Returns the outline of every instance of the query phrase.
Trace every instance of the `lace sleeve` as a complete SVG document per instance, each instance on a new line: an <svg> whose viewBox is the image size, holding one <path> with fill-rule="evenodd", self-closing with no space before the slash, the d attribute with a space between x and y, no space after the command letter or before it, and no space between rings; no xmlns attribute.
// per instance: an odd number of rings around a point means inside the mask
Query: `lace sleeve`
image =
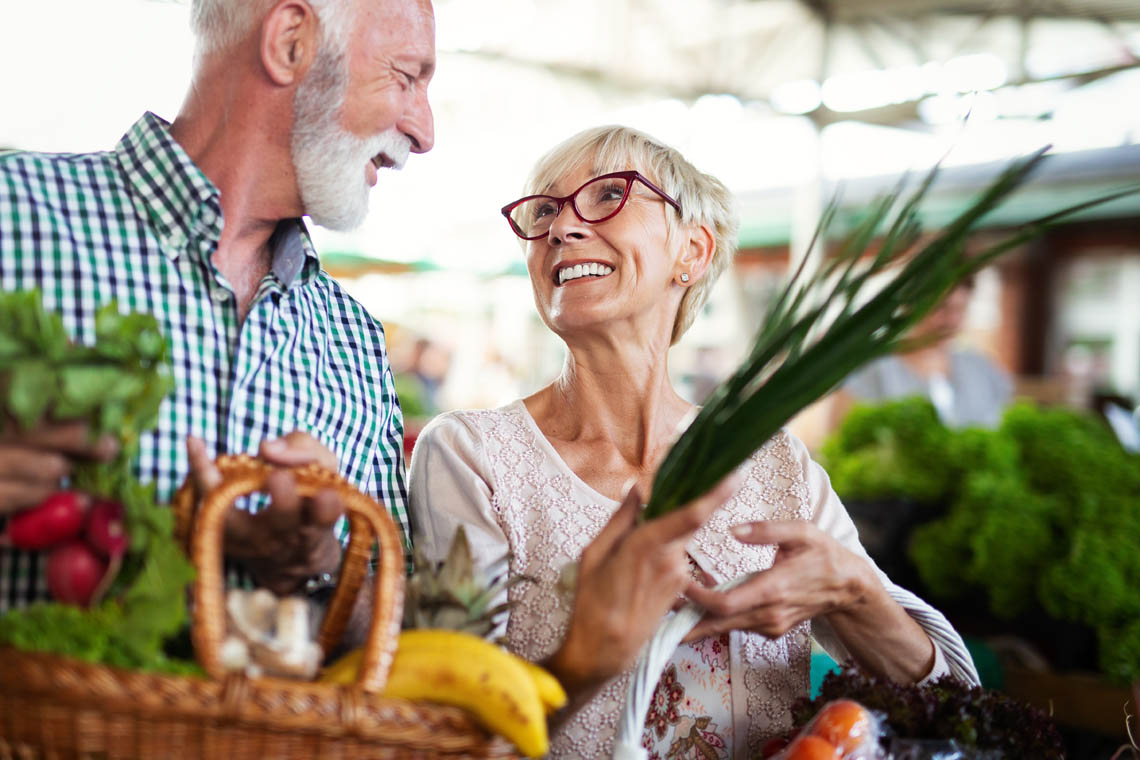
<svg viewBox="0 0 1140 760"><path fill-rule="evenodd" d="M446 555L456 528L461 524L465 527L477 567L487 567L508 552L508 540L493 512L491 505L494 488L490 471L486 464L479 435L455 412L436 417L423 431L417 440L410 468L410 508L415 546L421 548L428 559L439 561Z"/></svg>

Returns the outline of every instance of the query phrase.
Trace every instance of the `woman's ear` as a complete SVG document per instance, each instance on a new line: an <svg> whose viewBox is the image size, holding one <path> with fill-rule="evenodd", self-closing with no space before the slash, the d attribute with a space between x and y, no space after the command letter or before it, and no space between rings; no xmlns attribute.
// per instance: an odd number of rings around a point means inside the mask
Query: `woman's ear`
<svg viewBox="0 0 1140 760"><path fill-rule="evenodd" d="M677 263L674 278L676 282L686 285L692 285L703 276L711 264L715 250L715 238L710 228L706 225L691 224L684 229L683 248Z"/></svg>
<svg viewBox="0 0 1140 760"><path fill-rule="evenodd" d="M266 16L262 26L260 53L264 70L271 81L280 86L290 86L299 83L316 57L319 25L315 12L305 0L283 0L275 5Z"/></svg>

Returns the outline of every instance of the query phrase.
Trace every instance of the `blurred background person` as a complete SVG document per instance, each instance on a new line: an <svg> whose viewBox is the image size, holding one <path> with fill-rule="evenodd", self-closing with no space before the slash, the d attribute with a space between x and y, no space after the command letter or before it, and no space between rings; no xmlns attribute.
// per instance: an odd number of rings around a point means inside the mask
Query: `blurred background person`
<svg viewBox="0 0 1140 760"><path fill-rule="evenodd" d="M831 404L833 426L841 422L854 401L872 403L921 395L931 401L943 423L950 427L984 426L996 427L1013 394L1013 383L1009 375L984 354L959 342L959 336L974 289L974 279L970 278L954 289L940 306L917 326L909 338L918 345L915 349L902 354L883 357L851 375L834 395Z"/></svg>

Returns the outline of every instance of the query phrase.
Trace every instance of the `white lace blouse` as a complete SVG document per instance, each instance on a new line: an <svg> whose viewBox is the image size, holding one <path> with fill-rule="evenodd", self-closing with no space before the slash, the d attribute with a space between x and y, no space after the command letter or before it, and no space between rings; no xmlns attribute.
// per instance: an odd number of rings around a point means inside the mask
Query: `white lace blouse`
<svg viewBox="0 0 1140 760"><path fill-rule="evenodd" d="M573 600L558 584L562 567L577 558L620 505L584 483L557 454L520 400L499 409L447 413L436 418L419 436L410 468L411 515L417 544L432 560L444 557L457 525L465 525L477 564L485 566L510 552L510 573L531 575L538 582L515 584L510 593L513 605L505 631L510 650L535 662L551 655L563 639ZM765 740L791 726L790 703L808 693L811 636L841 663L850 656L823 619L801 624L777 640L738 631L679 647L658 685L642 739L652 757L755 758ZM783 431L752 455L742 487L695 536L688 549L691 560L719 583L771 565L775 549L736 542L728 530L733 524L768 519L809 519L854 552L866 557L854 526L823 471L796 437ZM553 737L550 757L609 758L629 674L615 678ZM973 684L979 681L963 642L941 614L879 573L884 586L935 641L936 659L928 680L949 672Z"/></svg>

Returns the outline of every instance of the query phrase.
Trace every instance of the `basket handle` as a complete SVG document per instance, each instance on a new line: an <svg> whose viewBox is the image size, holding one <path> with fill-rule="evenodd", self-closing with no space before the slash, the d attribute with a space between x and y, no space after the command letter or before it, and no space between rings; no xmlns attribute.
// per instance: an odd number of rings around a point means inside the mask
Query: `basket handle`
<svg viewBox="0 0 1140 760"><path fill-rule="evenodd" d="M357 677L357 686L365 692L379 692L385 686L400 632L404 585L404 554L399 532L388 511L335 473L313 464L286 468L293 473L299 495L310 498L323 489L336 490L346 508L352 534L340 567L337 585L320 630L318 642L326 653L340 640L365 577L374 538L380 543L379 568L375 578L371 621ZM225 626L222 537L226 513L240 497L265 490L268 476L278 468L247 455L222 455L214 462L223 477L221 483L205 495L195 515L193 486L189 477L174 497L177 539L189 548L189 554L197 570L191 633L196 655L204 670L216 680L226 676L219 657Z"/></svg>

